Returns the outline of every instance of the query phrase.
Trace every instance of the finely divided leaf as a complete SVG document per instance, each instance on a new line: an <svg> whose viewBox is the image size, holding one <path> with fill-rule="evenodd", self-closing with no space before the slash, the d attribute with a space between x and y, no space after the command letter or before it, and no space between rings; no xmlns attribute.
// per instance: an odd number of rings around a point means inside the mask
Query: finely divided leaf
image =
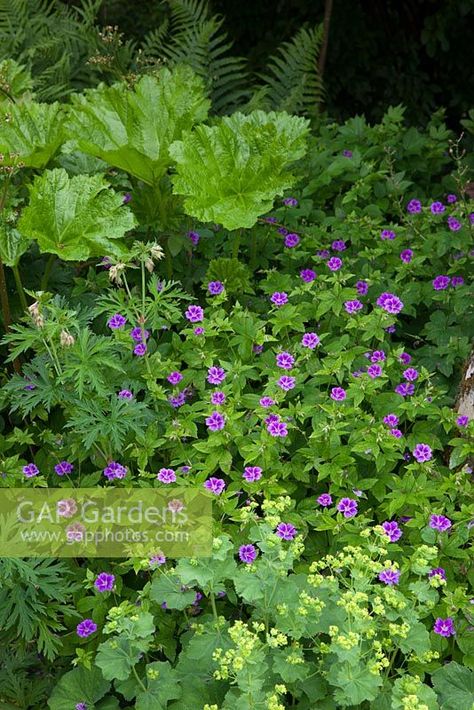
<svg viewBox="0 0 474 710"><path fill-rule="evenodd" d="M177 164L177 173L174 179L174 192L185 197L184 204L186 213L204 222L216 222L231 230L242 227L251 228L259 216L271 209L276 196L281 194L293 184L295 178L287 168L306 153L305 139L308 132L308 123L305 119L282 113L255 111L247 116L239 113L223 118L211 127L201 125L183 135L183 139L172 144L169 151Z"/></svg>
<svg viewBox="0 0 474 710"><path fill-rule="evenodd" d="M40 251L56 254L64 260L85 260L92 256L123 253L124 245L116 241L134 226L134 218L128 207L124 206L122 198L111 189L108 182L100 175L89 176L81 175L70 178L64 169L46 170L42 176L36 177L30 190L30 202L18 223L18 228L22 235L37 240Z"/></svg>
<svg viewBox="0 0 474 710"><path fill-rule="evenodd" d="M132 91L124 84L85 92L85 96L76 96L69 129L83 152L93 155L129 173L151 185L156 184L166 172L171 162L168 153L169 145L197 122L206 119L210 101L206 100L203 81L186 66L178 66L172 71L165 68L156 76L146 75L139 80Z"/></svg>

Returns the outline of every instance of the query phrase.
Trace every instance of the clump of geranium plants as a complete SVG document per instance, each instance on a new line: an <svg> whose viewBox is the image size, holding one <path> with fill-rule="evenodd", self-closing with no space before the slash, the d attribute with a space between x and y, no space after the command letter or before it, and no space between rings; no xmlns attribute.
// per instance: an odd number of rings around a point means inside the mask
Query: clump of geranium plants
<svg viewBox="0 0 474 710"><path fill-rule="evenodd" d="M378 127L354 118L343 126L324 125L312 136L304 118L260 111L207 121L208 107L202 82L187 69L163 70L159 76L83 93L61 109L20 102L0 130L0 148L4 160L1 249L10 291L2 301L7 332L2 342L14 371L6 374L1 393L7 423L1 449L2 485L10 487L191 487L205 492L215 502L213 557L170 560L159 550L149 559L0 562L0 623L10 659L0 674L0 699L11 703L21 691L25 706L109 710L122 707L218 710L228 708L357 708L416 710L473 706L472 559L469 546L474 510L472 499L473 424L469 413L454 411L460 368L470 352L473 327L471 290L473 209L463 189L468 177L451 136L437 114L427 132L404 128L400 109L391 109ZM34 118L36 127L17 156L13 141ZM30 671L45 675L39 686L30 683ZM24 595L27 602L13 614L14 603ZM42 259L43 274L27 268Z"/></svg>

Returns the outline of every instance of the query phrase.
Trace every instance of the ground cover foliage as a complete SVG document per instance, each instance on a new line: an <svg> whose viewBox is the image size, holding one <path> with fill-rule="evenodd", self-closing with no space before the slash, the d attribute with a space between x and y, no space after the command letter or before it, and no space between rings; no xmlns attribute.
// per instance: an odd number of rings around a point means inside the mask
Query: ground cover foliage
<svg viewBox="0 0 474 710"><path fill-rule="evenodd" d="M168 560L158 548L152 559L88 560L0 560L0 620L1 636L0 702L3 708L183 710L357 708L364 710L471 710L474 700L472 524L472 414L454 409L462 370L472 345L473 205L469 198L470 173L461 141L446 128L441 110L423 130L406 126L403 107L390 107L380 124L370 125L361 117L312 128L307 118L267 106L218 115L209 83L178 61L126 82L88 89L61 103L36 102L27 70L10 60L3 68L12 79L0 109L1 223L3 342L1 473L2 487L164 487L174 483L204 491L215 501L212 558Z"/></svg>

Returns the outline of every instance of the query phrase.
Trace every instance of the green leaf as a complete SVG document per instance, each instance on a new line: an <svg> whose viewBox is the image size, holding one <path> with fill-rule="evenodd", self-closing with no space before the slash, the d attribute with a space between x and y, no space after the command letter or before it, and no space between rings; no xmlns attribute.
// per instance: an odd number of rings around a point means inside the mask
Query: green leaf
<svg viewBox="0 0 474 710"><path fill-rule="evenodd" d="M381 677L370 673L366 666L360 665L353 665L348 663L340 664L336 663L332 666L328 676L329 681L341 689L335 693L335 698L343 707L362 704L365 701L373 701L378 694L382 681Z"/></svg>
<svg viewBox="0 0 474 710"><path fill-rule="evenodd" d="M1 221L0 224L0 257L4 264L10 267L17 265L22 255L27 251L30 241L29 239L18 232L18 230L10 226L5 222Z"/></svg>
<svg viewBox="0 0 474 710"><path fill-rule="evenodd" d="M110 687L110 683L102 677L102 674L99 669L95 668L88 670L82 667L78 667L62 676L59 682L55 687L48 701L49 710L70 710L75 702L84 702L92 707L107 693Z"/></svg>
<svg viewBox="0 0 474 710"><path fill-rule="evenodd" d="M182 582L176 576L170 577L162 573L158 573L153 580L150 592L150 598L160 604L166 602L167 608L182 610L191 605L194 600L196 595L194 591L181 591Z"/></svg>
<svg viewBox="0 0 474 710"><path fill-rule="evenodd" d="M147 184L155 185L166 172L171 162L168 151L169 145L197 122L206 119L209 103L205 97L203 81L187 67L179 66L172 70L162 69L158 76L144 75L131 91L125 84L87 91L82 96L76 96L69 131L77 140L79 148L84 152L95 156L133 175Z"/></svg>
<svg viewBox="0 0 474 710"><path fill-rule="evenodd" d="M181 690L176 670L172 668L169 662L155 662L147 665L147 678L146 682L147 690L137 695L135 704L136 710L159 710L166 708L168 701L180 698L181 694Z"/></svg>
<svg viewBox="0 0 474 710"><path fill-rule="evenodd" d="M56 153L64 138L63 127L64 111L58 103L46 104L31 102L9 104L7 115L9 120L1 119L0 124L0 151L4 156L2 165L15 165L20 162L28 167L43 168ZM5 114L5 105L2 110Z"/></svg>
<svg viewBox="0 0 474 710"><path fill-rule="evenodd" d="M108 680L118 679L119 680L126 680L130 674L133 666L138 662L141 654L141 649L139 645L122 636L110 639L99 645L95 663L102 671L103 676Z"/></svg>
<svg viewBox="0 0 474 710"><path fill-rule="evenodd" d="M107 181L100 175L89 176L81 175L69 178L64 169L46 170L42 176L36 177L30 190L30 203L23 213L18 225L19 231L26 237L37 240L40 251L56 254L64 260L85 260L92 256L99 256L105 254L120 254L123 250L123 246L114 241L122 238L126 232L134 227L134 217L127 207L123 205L122 197L111 190Z"/></svg>
<svg viewBox="0 0 474 710"><path fill-rule="evenodd" d="M302 118L290 116L286 113L255 111L248 115L237 113L221 119L212 127L200 126L183 134L182 140L174 142L170 148L170 153L177 164L177 173L173 181L175 194L184 196L185 211L190 215L204 222L215 222L230 230L243 227L250 228L256 223L258 217L272 208L274 199L293 184L294 178L288 169L289 165L303 156L306 148L305 140L308 130L308 122Z"/></svg>
<svg viewBox="0 0 474 710"><path fill-rule="evenodd" d="M441 706L443 710L472 710L474 706L474 671L464 667L454 662L451 662L434 672L432 676L432 682L435 689L439 696Z"/></svg>

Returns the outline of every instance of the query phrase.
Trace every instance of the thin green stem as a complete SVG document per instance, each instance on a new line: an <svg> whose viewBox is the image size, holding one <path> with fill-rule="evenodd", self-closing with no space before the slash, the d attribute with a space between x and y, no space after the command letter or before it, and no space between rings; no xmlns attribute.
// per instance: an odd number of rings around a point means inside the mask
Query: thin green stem
<svg viewBox="0 0 474 710"><path fill-rule="evenodd" d="M12 266L12 268L19 297L21 305L23 310L26 311L28 307L28 305L19 270L18 265Z"/></svg>
<svg viewBox="0 0 474 710"><path fill-rule="evenodd" d="M48 259L43 276L41 280L40 287L42 291L46 291L48 284L51 272L54 265L56 259L56 255L51 254Z"/></svg>
<svg viewBox="0 0 474 710"><path fill-rule="evenodd" d="M242 230L236 230L233 240L232 258L234 259L238 259L239 252L242 232Z"/></svg>
<svg viewBox="0 0 474 710"><path fill-rule="evenodd" d="M143 692L147 693L147 689L138 675L135 666L132 666L132 671L139 685Z"/></svg>

